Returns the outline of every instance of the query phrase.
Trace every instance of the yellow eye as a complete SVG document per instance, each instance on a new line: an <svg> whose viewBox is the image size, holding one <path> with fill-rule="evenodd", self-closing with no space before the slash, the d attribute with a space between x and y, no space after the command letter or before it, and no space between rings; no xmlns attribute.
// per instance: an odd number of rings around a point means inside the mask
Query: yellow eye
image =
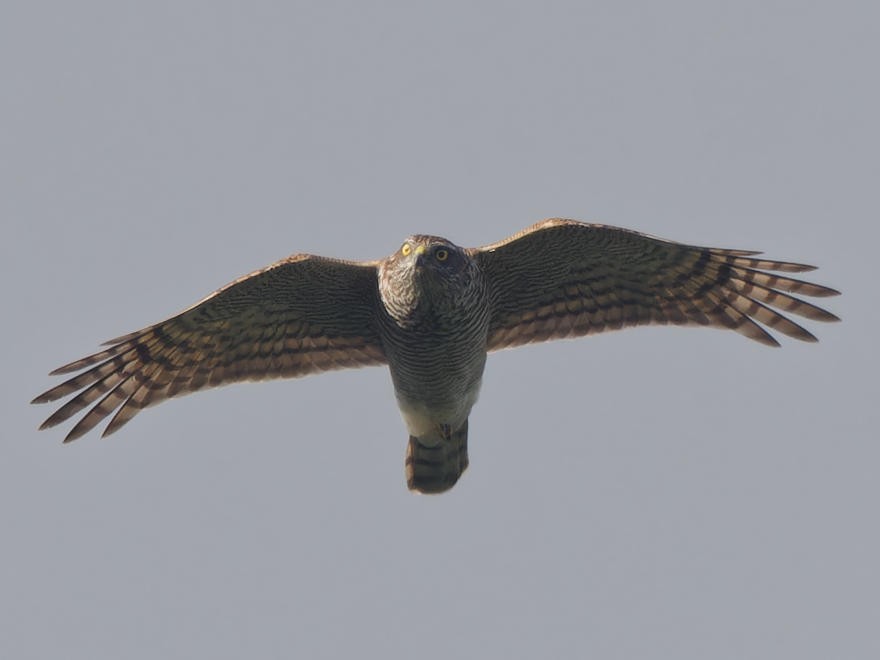
<svg viewBox="0 0 880 660"><path fill-rule="evenodd" d="M401 248L401 252L403 256L407 256L411 253L412 249L411 245L408 243L404 243Z"/></svg>
<svg viewBox="0 0 880 660"><path fill-rule="evenodd" d="M449 256L449 251L443 248L435 250L435 257L438 261L443 262L447 260Z"/></svg>

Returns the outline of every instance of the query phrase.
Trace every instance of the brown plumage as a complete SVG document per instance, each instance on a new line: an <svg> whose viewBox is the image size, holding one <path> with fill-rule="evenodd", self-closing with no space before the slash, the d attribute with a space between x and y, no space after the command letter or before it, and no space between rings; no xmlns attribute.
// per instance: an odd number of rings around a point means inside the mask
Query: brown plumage
<svg viewBox="0 0 880 660"><path fill-rule="evenodd" d="M411 236L396 253L381 261L352 262L298 254L235 281L168 320L107 342L107 349L59 368L51 374L80 373L33 399L37 404L75 395L41 425L50 428L91 407L66 436L65 443L77 439L112 414L103 435L113 433L144 408L175 396L231 382L302 376L329 369L389 364L399 404L411 435L406 464L408 485L415 490L437 493L452 487L467 465L467 419L479 391L486 351L644 324L705 325L732 329L769 346L779 343L763 326L799 340L816 341L811 333L781 313L786 312L819 321L835 321L838 317L793 295L820 297L838 295L838 291L777 273L812 271L813 266L755 258L755 252L691 246L609 226L551 218L498 243L465 250L440 237Z"/></svg>
<svg viewBox="0 0 880 660"><path fill-rule="evenodd" d="M771 347L780 345L758 322L794 339L817 341L811 333L772 308L820 321L839 321L834 314L787 294L791 293L819 297L839 295L834 289L763 271L796 273L814 270L814 266L754 258L760 252L697 247L661 239L626 229L551 218L501 242L475 250L475 258L487 273L503 273L502 284L495 292L488 350L534 342L649 324L700 325L730 328Z"/></svg>

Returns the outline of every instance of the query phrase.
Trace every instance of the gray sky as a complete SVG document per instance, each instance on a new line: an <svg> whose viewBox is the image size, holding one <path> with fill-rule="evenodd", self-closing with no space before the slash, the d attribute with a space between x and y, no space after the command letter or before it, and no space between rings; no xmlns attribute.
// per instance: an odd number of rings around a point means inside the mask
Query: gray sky
<svg viewBox="0 0 880 660"><path fill-rule="evenodd" d="M6 2L0 16L2 289L5 306L0 477L0 658L476 657L487 658L880 658L877 397L877 297L878 11L874 3L762 2L403 3ZM772 257L818 264L812 278L846 294L826 302L845 322L810 326L822 341L770 350L726 331L645 328L490 355L481 399L471 416L471 467L453 491L436 498L408 494L402 473L406 438L386 370L378 368L215 390L166 403L141 415L109 441L92 435L62 448L63 428L38 434L36 427L53 409L26 403L53 383L48 370L93 351L99 342L169 316L234 278L297 251L368 260L388 254L411 232L435 233L467 246L493 242L543 218L556 215L606 222L692 243L765 250Z"/></svg>

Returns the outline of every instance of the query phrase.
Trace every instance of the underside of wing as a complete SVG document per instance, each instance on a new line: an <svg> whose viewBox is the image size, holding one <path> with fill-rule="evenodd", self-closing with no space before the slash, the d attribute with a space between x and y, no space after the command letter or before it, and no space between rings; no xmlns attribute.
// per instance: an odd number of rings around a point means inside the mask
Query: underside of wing
<svg viewBox="0 0 880 660"><path fill-rule="evenodd" d="M82 372L33 399L33 403L44 403L75 395L43 423L41 429L52 427L82 412L87 411L65 438L66 443L83 435L116 411L104 432L106 436L121 427L143 408L179 395L232 382L301 376L331 369L382 364L385 358L375 325L374 314L378 297L375 264L347 262L298 254L232 282L185 311L165 321L106 342L109 348L54 370L53 375Z"/></svg>
<svg viewBox="0 0 880 660"><path fill-rule="evenodd" d="M728 328L767 345L779 345L767 328L799 340L815 341L814 335L781 312L785 312L818 321L837 321L837 316L793 295L820 297L838 295L838 291L786 275L813 270L813 266L757 258L758 252L698 247L660 239L626 229L552 218L499 243L474 250L492 285L492 319L489 337L489 350L640 325L655 324L698 325Z"/></svg>

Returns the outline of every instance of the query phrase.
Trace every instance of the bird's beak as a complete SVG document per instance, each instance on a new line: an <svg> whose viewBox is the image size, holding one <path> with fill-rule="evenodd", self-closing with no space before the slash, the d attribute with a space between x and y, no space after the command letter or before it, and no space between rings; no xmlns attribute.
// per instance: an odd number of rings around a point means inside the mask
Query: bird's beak
<svg viewBox="0 0 880 660"><path fill-rule="evenodd" d="M426 247L423 245L417 245L414 250L414 265L417 270L421 270L423 266L423 257L426 251Z"/></svg>

